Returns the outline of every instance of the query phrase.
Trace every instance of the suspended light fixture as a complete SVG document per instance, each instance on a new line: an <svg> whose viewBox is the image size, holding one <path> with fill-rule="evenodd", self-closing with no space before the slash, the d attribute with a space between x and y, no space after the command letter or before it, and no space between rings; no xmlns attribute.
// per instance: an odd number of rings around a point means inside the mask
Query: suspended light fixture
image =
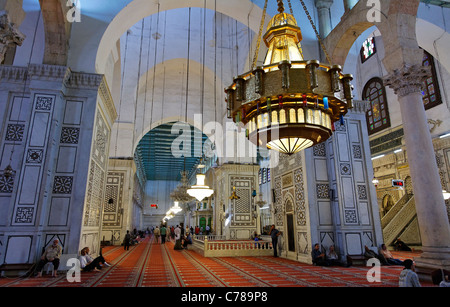
<svg viewBox="0 0 450 307"><path fill-rule="evenodd" d="M256 203L261 209L266 203L267 202L263 200L263 196L262 193L259 193L259 198L256 202Z"/></svg>
<svg viewBox="0 0 450 307"><path fill-rule="evenodd" d="M7 179L13 176L14 172L14 171L11 166L10 163L4 170L3 172L3 176Z"/></svg>
<svg viewBox="0 0 450 307"><path fill-rule="evenodd" d="M176 201L180 203L185 203L189 202L193 200L193 197L188 194L187 191L190 187L187 176L187 172L184 170L185 171L181 171L181 184L177 186L177 188L170 194L170 198L174 201Z"/></svg>
<svg viewBox="0 0 450 307"><path fill-rule="evenodd" d="M299 46L302 39L302 34L293 15L285 13L282 1L278 0L278 14L271 19L263 39L268 49L264 64L234 78L232 85L225 89L227 105L227 116L237 123L242 122L247 128L248 139L257 146L263 146L290 155L327 140L334 130L334 122L339 121L343 124L343 117L352 107L352 74L342 74L340 65L323 64L316 60L305 61ZM262 38L258 36L258 46Z"/></svg>
<svg viewBox="0 0 450 307"><path fill-rule="evenodd" d="M444 200L446 200L450 199L450 192L448 192L445 190L442 191L443 193Z"/></svg>
<svg viewBox="0 0 450 307"><path fill-rule="evenodd" d="M230 195L229 199L234 200L240 199L240 198L236 193L236 188L237 187L233 186L233 190L231 196Z"/></svg>
<svg viewBox="0 0 450 307"><path fill-rule="evenodd" d="M179 203L180 202L176 201L175 200L174 205L171 209L171 211L175 214L180 213L178 212L182 211L182 209L183 208L179 207Z"/></svg>
<svg viewBox="0 0 450 307"><path fill-rule="evenodd" d="M205 175L203 174L196 174L197 184L188 189L187 192L190 196L195 197L198 201L202 201L205 198L210 197L213 193L214 191L209 186L205 185Z"/></svg>

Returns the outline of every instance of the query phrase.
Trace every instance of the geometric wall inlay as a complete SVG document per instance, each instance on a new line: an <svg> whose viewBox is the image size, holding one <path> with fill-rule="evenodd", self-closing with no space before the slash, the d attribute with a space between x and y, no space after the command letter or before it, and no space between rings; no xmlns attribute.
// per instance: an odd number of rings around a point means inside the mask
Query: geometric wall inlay
<svg viewBox="0 0 450 307"><path fill-rule="evenodd" d="M26 159L26 163L41 163L42 161L43 150L41 149L28 149Z"/></svg>
<svg viewBox="0 0 450 307"><path fill-rule="evenodd" d="M321 143L313 147L313 155L315 156L326 157L326 150L325 143Z"/></svg>
<svg viewBox="0 0 450 307"><path fill-rule="evenodd" d="M357 186L358 192L358 198L361 199L365 199L363 200L367 199L367 190L365 185L359 185Z"/></svg>
<svg viewBox="0 0 450 307"><path fill-rule="evenodd" d="M14 182L14 176L6 177L4 175L0 175L0 193L11 193L13 192Z"/></svg>
<svg viewBox="0 0 450 307"><path fill-rule="evenodd" d="M107 185L106 187L105 194L105 198L106 200L104 208L104 212L116 212L117 200L117 192L119 187L117 186ZM112 199L112 203L109 202L110 199Z"/></svg>
<svg viewBox="0 0 450 307"><path fill-rule="evenodd" d="M53 97L46 97L40 96L37 98L35 110L45 110L50 111L52 107L53 99Z"/></svg>
<svg viewBox="0 0 450 307"><path fill-rule="evenodd" d="M6 134L5 140L10 141L22 141L25 127L25 125L21 124L8 124Z"/></svg>
<svg viewBox="0 0 450 307"><path fill-rule="evenodd" d="M316 187L316 197L319 199L328 199L330 198L329 193L329 184L317 184Z"/></svg>
<svg viewBox="0 0 450 307"><path fill-rule="evenodd" d="M72 192L73 177L71 176L55 176L53 188L53 193L56 194L71 194Z"/></svg>
<svg viewBox="0 0 450 307"><path fill-rule="evenodd" d="M78 144L80 129L80 128L63 127L62 130L61 134L60 143L71 144Z"/></svg>
<svg viewBox="0 0 450 307"><path fill-rule="evenodd" d="M349 163L341 163L340 166L340 171L341 175L351 175L351 168Z"/></svg>
<svg viewBox="0 0 450 307"><path fill-rule="evenodd" d="M359 145L353 145L353 157L356 159L362 159L362 155L361 146Z"/></svg>
<svg viewBox="0 0 450 307"><path fill-rule="evenodd" d="M302 226L306 226L306 215L305 196L303 182L303 172L302 167L298 169L294 170L294 178L295 188L294 192L295 196L295 203L297 215L297 225Z"/></svg>
<svg viewBox="0 0 450 307"><path fill-rule="evenodd" d="M335 122L335 131L344 132L346 132L347 129L346 128L345 122L346 122L344 119L344 124L342 125L341 126L340 121Z"/></svg>
<svg viewBox="0 0 450 307"><path fill-rule="evenodd" d="M357 223L357 221L356 210L345 210L345 222L348 224L353 224Z"/></svg>
<svg viewBox="0 0 450 307"><path fill-rule="evenodd" d="M250 194L251 192L249 188L245 189L246 188L237 188L236 190L236 194L239 195L240 199L235 200L235 213L250 213L251 203Z"/></svg>
<svg viewBox="0 0 450 307"><path fill-rule="evenodd" d="M18 207L16 212L15 223L32 223L33 221L33 219L34 207Z"/></svg>

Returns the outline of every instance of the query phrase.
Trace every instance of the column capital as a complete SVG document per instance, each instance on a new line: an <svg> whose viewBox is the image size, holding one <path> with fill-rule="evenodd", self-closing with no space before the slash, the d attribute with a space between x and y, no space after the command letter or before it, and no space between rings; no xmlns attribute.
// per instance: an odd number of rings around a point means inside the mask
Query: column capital
<svg viewBox="0 0 450 307"><path fill-rule="evenodd" d="M314 2L317 9L329 9L332 5L334 1L335 0L315 0Z"/></svg>
<svg viewBox="0 0 450 307"><path fill-rule="evenodd" d="M9 47L15 44L21 46L26 36L17 29L17 28L10 20L9 14L4 10L0 10L0 62L2 62L8 48Z"/></svg>
<svg viewBox="0 0 450 307"><path fill-rule="evenodd" d="M413 93L419 93L422 91L423 85L426 79L431 76L431 67L427 66L416 65L412 66L405 66L401 69L397 69L390 74L384 77L383 79L385 86L388 86L393 89L396 95L403 97Z"/></svg>

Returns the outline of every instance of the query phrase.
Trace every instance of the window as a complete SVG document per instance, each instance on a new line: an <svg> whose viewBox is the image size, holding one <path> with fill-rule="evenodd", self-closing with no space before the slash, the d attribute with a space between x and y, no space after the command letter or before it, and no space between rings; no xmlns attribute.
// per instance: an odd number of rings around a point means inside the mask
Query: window
<svg viewBox="0 0 450 307"><path fill-rule="evenodd" d="M380 78L374 78L369 80L364 88L362 98L363 96L363 100L369 101L372 107L367 111L366 116L368 131L369 135L380 131L390 126L390 121L387 101L385 88L383 82Z"/></svg>
<svg viewBox="0 0 450 307"><path fill-rule="evenodd" d="M441 98L440 93L434 60L431 54L430 54L424 50L423 66L431 66L432 75L426 80L422 91L423 99L425 110L427 110L438 105L442 103L442 99Z"/></svg>
<svg viewBox="0 0 450 307"><path fill-rule="evenodd" d="M376 51L375 39L374 37L370 37L364 42L360 52L361 56L361 62L363 63L366 61L375 54L377 50Z"/></svg>

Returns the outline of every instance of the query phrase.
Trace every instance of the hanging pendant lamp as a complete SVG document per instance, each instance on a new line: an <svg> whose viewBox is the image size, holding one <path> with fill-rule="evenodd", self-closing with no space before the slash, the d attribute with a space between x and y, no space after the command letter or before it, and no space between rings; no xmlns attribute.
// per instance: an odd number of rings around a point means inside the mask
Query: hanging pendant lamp
<svg viewBox="0 0 450 307"><path fill-rule="evenodd" d="M236 188L237 187L233 186L233 190L231 196L230 195L229 199L234 200L240 199L240 198L236 193Z"/></svg>
<svg viewBox="0 0 450 307"><path fill-rule="evenodd" d="M214 191L209 186L205 185L205 175L203 174L196 174L197 184L188 189L187 192L190 196L195 197L198 201L202 201L205 198L210 197L213 193Z"/></svg>
<svg viewBox="0 0 450 307"><path fill-rule="evenodd" d="M340 65L323 64L316 60L308 61L304 60L302 51L299 45L302 39L302 34L293 15L284 12L282 1L278 0L278 13L270 21L263 39L268 49L264 64L234 78L232 85L225 89L227 105L227 116L237 123L242 122L247 128L248 139L257 146L263 146L290 155L327 140L333 133L333 123L339 120L343 122L343 117L352 107L352 75L342 74Z"/></svg>
<svg viewBox="0 0 450 307"><path fill-rule="evenodd" d="M179 203L180 202L176 201L175 200L174 205L171 209L171 211L175 214L180 213L178 212L182 211L182 209L183 208L179 207Z"/></svg>

